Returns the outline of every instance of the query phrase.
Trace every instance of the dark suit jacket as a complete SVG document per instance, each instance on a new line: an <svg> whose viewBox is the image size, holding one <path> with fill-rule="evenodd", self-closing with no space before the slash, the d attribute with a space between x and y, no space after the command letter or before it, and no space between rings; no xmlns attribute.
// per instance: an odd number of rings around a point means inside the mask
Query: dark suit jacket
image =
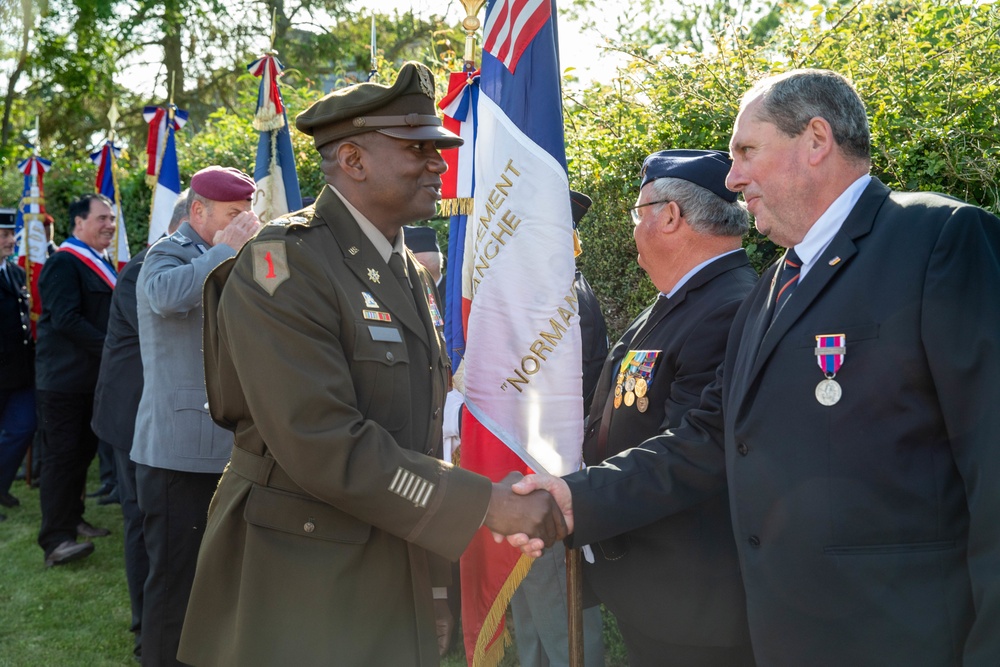
<svg viewBox="0 0 1000 667"><path fill-rule="evenodd" d="M770 326L776 266L767 271L735 318L721 375L675 433L648 440L641 448L574 477L574 506L578 540L587 541L650 521L650 505L667 515L724 490L727 475L735 535L746 588L751 637L758 664L794 667L914 665L992 667L1000 664L1000 473L1000 315L996 286L1000 284L1000 220L982 210L939 195L892 193L878 181L871 182L831 243ZM844 395L833 407L819 404L813 392L823 376L814 357L815 335L846 334L846 359L836 376Z"/></svg>
<svg viewBox="0 0 1000 667"><path fill-rule="evenodd" d="M611 350L603 369L589 415L583 455L590 466L679 424L684 413L697 405L702 389L713 380L716 368L722 361L732 318L758 278L744 251L720 257L699 271L669 299L642 312ZM695 646L733 646L749 644L745 602L726 495L721 494L701 504L632 531L603 545L593 545L596 563L583 567L586 581L597 596L629 629L661 642ZM629 350L658 351L646 397L650 403L645 413L623 403L613 408L620 364ZM598 443L605 413L608 417L606 450L601 454ZM612 548L626 552L618 558Z"/></svg>
<svg viewBox="0 0 1000 667"><path fill-rule="evenodd" d="M406 292L334 191L325 189L316 202L314 215L308 210L264 227L233 260L227 260L210 274L205 287L205 374L212 418L235 433L234 452L210 507L179 653L185 663L241 666L251 664L342 665L435 665L439 664L431 590L434 553L456 560L479 528L490 499L490 480L432 457L440 451L442 412L449 370L443 338L431 318L426 293L434 287L429 274L407 253L413 289Z"/></svg>
<svg viewBox="0 0 1000 667"><path fill-rule="evenodd" d="M25 281L25 272L15 264L7 262L5 270L17 287L12 286L3 272L0 272L0 390L10 390L31 387L34 377L34 344L30 328L28 295L24 287Z"/></svg>
<svg viewBox="0 0 1000 667"><path fill-rule="evenodd" d="M143 370L140 352L136 306L136 282L147 252L147 247L130 260L121 271L112 297L108 323L95 394L93 415L91 426L97 436L123 451L130 451L132 443L137 410L143 387Z"/></svg>
<svg viewBox="0 0 1000 667"><path fill-rule="evenodd" d="M580 317L583 375L583 387L584 409L591 403L609 348L609 342L605 320L595 293L581 271L576 270L574 284L578 300L578 310Z"/></svg>
<svg viewBox="0 0 1000 667"><path fill-rule="evenodd" d="M113 290L93 271L71 253L60 251L47 258L38 280L42 309L37 328L38 341L36 351L36 388L40 390L74 393L92 393L96 385Z"/></svg>

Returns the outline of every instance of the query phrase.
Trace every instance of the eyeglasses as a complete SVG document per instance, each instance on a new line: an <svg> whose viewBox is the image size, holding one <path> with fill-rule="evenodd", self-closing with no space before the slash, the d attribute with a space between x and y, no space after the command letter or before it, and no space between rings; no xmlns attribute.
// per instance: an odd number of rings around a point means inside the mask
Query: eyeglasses
<svg viewBox="0 0 1000 667"><path fill-rule="evenodd" d="M634 225L638 225L641 222L638 209L649 206L659 204L669 203L673 200L664 199L645 203L634 206L629 209L629 212Z"/></svg>

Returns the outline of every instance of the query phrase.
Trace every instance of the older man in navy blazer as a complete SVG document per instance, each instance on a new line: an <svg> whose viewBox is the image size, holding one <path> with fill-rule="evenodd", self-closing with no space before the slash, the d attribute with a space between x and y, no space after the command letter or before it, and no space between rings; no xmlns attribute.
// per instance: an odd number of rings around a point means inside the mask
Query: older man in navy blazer
<svg viewBox="0 0 1000 667"><path fill-rule="evenodd" d="M719 376L681 426L599 466L558 480L533 480L553 488L575 520L574 543L585 543L686 508L728 488L735 536L746 590L751 638L758 665L823 667L904 665L994 667L1000 663L1000 429L1000 315L995 286L1000 284L1000 220L982 209L937 194L892 192L870 175L870 142L863 103L846 78L826 70L798 70L760 82L744 96L730 146L734 162L727 186L743 193L758 229L789 250L763 277L736 316Z"/></svg>

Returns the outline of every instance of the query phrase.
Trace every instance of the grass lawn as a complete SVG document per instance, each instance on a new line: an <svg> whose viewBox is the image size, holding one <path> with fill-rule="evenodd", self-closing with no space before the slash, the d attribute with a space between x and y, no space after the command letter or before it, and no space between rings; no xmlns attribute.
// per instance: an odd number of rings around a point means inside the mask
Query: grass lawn
<svg viewBox="0 0 1000 667"><path fill-rule="evenodd" d="M0 660L0 667L98 667L136 665L132 657L132 635L129 631L131 614L124 572L122 518L119 504L99 506L96 498L87 498L85 517L93 525L111 529L111 536L95 539L95 552L85 560L46 569L43 552L36 542L40 521L39 492L18 480L10 492L21 500L21 506L9 509L1 508L8 518L0 524ZM610 667L620 667L627 664L614 620L605 615L606 664ZM443 667L467 667L461 637L455 634L450 653L442 661ZM89 472L88 490L96 489L99 484L96 459ZM502 667L516 667L518 663L513 645L502 662Z"/></svg>

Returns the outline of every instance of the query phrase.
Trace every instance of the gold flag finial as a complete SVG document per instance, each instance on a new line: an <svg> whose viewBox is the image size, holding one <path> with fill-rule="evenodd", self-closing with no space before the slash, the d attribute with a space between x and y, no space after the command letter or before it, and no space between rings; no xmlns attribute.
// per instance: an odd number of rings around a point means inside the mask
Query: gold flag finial
<svg viewBox="0 0 1000 667"><path fill-rule="evenodd" d="M109 138L113 141L115 137L117 123L120 117L120 114L115 100L113 98L111 105L111 107L106 117L109 119L110 127Z"/></svg>
<svg viewBox="0 0 1000 667"><path fill-rule="evenodd" d="M475 60L475 34L482 25L477 16L487 0L460 0L468 15L463 19L462 26L466 33L465 53L464 57L465 67L466 71L472 71L476 69Z"/></svg>

